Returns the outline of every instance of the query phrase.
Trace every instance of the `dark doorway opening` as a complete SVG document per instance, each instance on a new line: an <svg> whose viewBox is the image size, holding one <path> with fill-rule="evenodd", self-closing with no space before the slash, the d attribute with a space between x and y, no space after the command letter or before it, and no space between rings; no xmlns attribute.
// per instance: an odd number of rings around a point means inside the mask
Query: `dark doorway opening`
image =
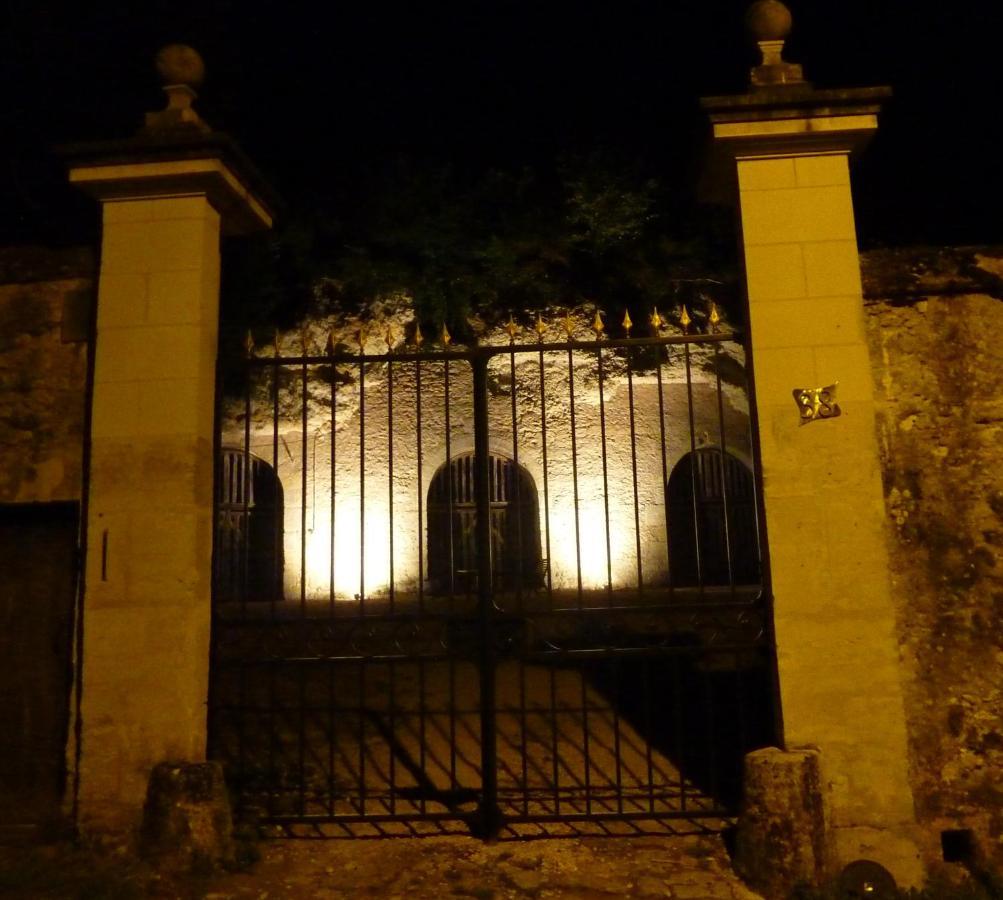
<svg viewBox="0 0 1003 900"><path fill-rule="evenodd" d="M222 448L217 476L217 511L214 582L217 602L260 601L281 600L283 595L283 535L284 501L282 485L272 466L260 458L241 449Z"/></svg>
<svg viewBox="0 0 1003 900"><path fill-rule="evenodd" d="M0 582L0 659L0 776L0 831L27 832L58 823L66 784L66 758L72 666L71 644L78 571L79 504L74 502L0 505Z"/></svg>
<svg viewBox="0 0 1003 900"><path fill-rule="evenodd" d="M511 589L536 586L541 583L543 567L541 556L537 491L532 478L524 468L508 458L492 454L489 458L492 581L495 589ZM474 453L468 453L456 457L441 466L432 479L428 494L428 574L436 590L469 590L476 585L477 561L476 530L476 509L474 487Z"/></svg>
<svg viewBox="0 0 1003 900"><path fill-rule="evenodd" d="M666 489L666 500L670 541L670 577L676 586L751 584L760 583L761 571L753 473L735 457L717 448L701 448L686 454L676 465L670 475Z"/></svg>

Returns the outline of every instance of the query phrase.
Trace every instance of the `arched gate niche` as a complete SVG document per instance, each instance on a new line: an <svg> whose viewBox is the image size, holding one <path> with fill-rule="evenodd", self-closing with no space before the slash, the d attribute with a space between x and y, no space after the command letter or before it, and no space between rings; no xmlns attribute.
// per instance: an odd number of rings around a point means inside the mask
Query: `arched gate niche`
<svg viewBox="0 0 1003 900"><path fill-rule="evenodd" d="M215 556L215 602L266 601L281 600L283 596L283 534L284 498L281 483L272 466L258 457L238 448L222 448L216 484L218 493Z"/></svg>
<svg viewBox="0 0 1003 900"><path fill-rule="evenodd" d="M434 475L429 488L427 505L428 525L428 576L435 590L472 590L476 585L477 563L475 494L474 489L474 453L464 453L443 464ZM541 556L537 491L532 478L524 468L508 458L493 454L489 458L492 580L494 588L507 589L536 586L541 583L543 567Z"/></svg>
<svg viewBox="0 0 1003 900"><path fill-rule="evenodd" d="M718 448L709 447L695 450L683 456L673 469L667 484L666 495L670 552L670 576L673 584L680 586L709 585L744 585L760 583L761 573L754 481L751 471L736 458Z"/></svg>

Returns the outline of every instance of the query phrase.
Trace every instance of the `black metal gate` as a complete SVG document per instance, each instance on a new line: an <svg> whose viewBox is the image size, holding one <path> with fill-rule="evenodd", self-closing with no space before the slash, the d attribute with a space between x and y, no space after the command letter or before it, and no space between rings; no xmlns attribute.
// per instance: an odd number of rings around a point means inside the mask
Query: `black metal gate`
<svg viewBox="0 0 1003 900"><path fill-rule="evenodd" d="M380 336L386 351L373 353L361 329L355 352L331 340L326 352L248 354L243 398L223 403L221 425L210 733L211 754L224 762L241 817L290 830L441 829L454 822L484 835L582 830L718 828L736 813L743 753L775 741L768 592L762 582L752 479L741 472L752 451L741 347L734 334L660 335L658 314L649 338L607 338L597 318L594 341L569 315L557 342L538 319L535 342L519 343L514 323L507 344L466 349L423 347L420 332L400 347L390 326ZM709 518L700 485L714 469L717 516ZM711 545L717 557L712 570L698 556ZM690 501L691 514L681 517L679 497Z"/></svg>

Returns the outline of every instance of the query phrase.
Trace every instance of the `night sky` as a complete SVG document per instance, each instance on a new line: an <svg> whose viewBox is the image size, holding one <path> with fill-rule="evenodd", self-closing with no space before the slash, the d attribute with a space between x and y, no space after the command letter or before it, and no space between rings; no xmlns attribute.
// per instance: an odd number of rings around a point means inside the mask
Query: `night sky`
<svg viewBox="0 0 1003 900"><path fill-rule="evenodd" d="M50 148L61 142L127 136L139 126L143 112L163 106L151 59L160 45L178 40L198 47L209 70L197 107L208 122L235 137L292 207L303 197L335 197L363 166L397 155L460 167L474 176L494 166L538 165L568 152L606 148L626 159L642 159L681 185L692 183L707 130L698 97L743 90L754 54L742 28L745 0L535 0L334 3L320 6L230 0L54 3L8 0L3 11L4 146L0 181L2 241L71 241L80 231L88 207L61 185L62 174ZM890 84L895 92L877 139L858 166L856 200L862 244L1003 242L1003 178L1000 34L988 0L921 6L901 0L791 1L796 26L786 53L818 87Z"/></svg>

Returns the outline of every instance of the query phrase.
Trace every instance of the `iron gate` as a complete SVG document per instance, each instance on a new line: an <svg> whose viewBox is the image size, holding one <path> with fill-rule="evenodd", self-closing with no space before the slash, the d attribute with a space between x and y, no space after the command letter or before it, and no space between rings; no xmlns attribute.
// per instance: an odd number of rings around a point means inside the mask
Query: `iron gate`
<svg viewBox="0 0 1003 900"><path fill-rule="evenodd" d="M735 814L743 753L775 741L768 592L763 585L754 492L742 346L733 333L661 335L657 313L650 337L608 339L597 316L592 335L567 315L558 341L538 318L533 341L516 342L520 329L510 322L508 343L464 349L451 346L445 331L439 348L428 349L417 330L405 345L388 325L377 338L359 330L355 349L330 341L319 354L304 336L301 356L249 349L242 399L223 402L221 424L209 751L225 765L240 817L288 829L468 827L476 833L553 833L554 829L718 828Z"/></svg>

